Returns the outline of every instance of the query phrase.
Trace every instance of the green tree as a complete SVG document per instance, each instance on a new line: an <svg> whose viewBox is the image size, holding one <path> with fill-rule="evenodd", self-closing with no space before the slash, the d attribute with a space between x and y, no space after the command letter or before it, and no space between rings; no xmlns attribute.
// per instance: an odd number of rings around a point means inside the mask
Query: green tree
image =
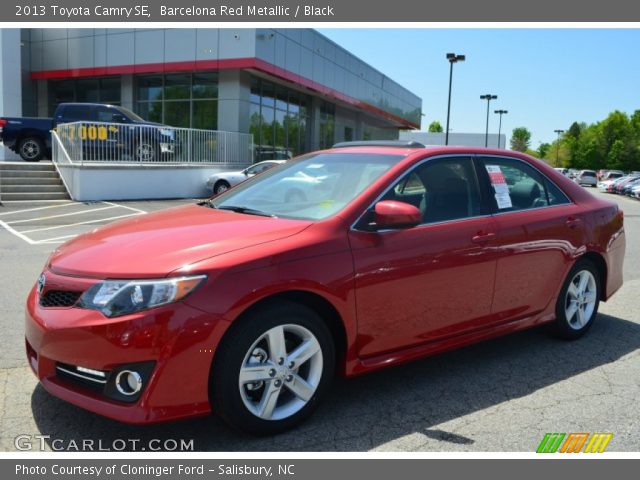
<svg viewBox="0 0 640 480"><path fill-rule="evenodd" d="M567 136L575 139L579 139L583 126L577 122L573 122L569 129L566 133Z"/></svg>
<svg viewBox="0 0 640 480"><path fill-rule="evenodd" d="M526 152L530 145L531 136L531 132L525 127L518 127L513 130L512 135L510 142L511 148L516 151L522 152Z"/></svg>
<svg viewBox="0 0 640 480"><path fill-rule="evenodd" d="M546 157L551 147L551 144L547 143L541 143L538 148L536 152L537 157L541 159L547 158Z"/></svg>
<svg viewBox="0 0 640 480"><path fill-rule="evenodd" d="M433 133L441 133L443 132L443 128L439 121L434 121L432 122L431 122L428 128L428 132Z"/></svg>

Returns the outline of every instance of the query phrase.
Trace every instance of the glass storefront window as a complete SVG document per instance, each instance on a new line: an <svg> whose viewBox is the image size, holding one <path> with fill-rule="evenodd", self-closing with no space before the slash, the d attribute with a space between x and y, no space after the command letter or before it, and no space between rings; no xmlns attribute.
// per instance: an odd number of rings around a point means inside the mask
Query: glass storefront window
<svg viewBox="0 0 640 480"><path fill-rule="evenodd" d="M99 102L99 85L97 79L87 79L85 80L78 80L76 84L76 100L79 102Z"/></svg>
<svg viewBox="0 0 640 480"><path fill-rule="evenodd" d="M113 104L120 104L121 100L121 79L118 77L111 78L104 78L99 80L99 97L101 102Z"/></svg>
<svg viewBox="0 0 640 480"><path fill-rule="evenodd" d="M171 100L176 99L180 100L189 99L190 95L191 75L165 75L164 100Z"/></svg>
<svg viewBox="0 0 640 480"><path fill-rule="evenodd" d="M261 101L263 106L267 106L271 107L275 106L275 85L269 82L263 81L262 84L262 90L261 94L262 96Z"/></svg>
<svg viewBox="0 0 640 480"><path fill-rule="evenodd" d="M214 100L198 100L193 102L192 128L201 129L217 129L217 115L218 103Z"/></svg>
<svg viewBox="0 0 640 480"><path fill-rule="evenodd" d="M207 74L194 74L193 79L192 95L194 99L216 99L218 96L218 75L215 73L209 73Z"/></svg>
<svg viewBox="0 0 640 480"><path fill-rule="evenodd" d="M143 76L136 77L136 113L146 119L177 127L216 130L217 126L217 116L218 76L217 72L199 72L197 73Z"/></svg>
<svg viewBox="0 0 640 480"><path fill-rule="evenodd" d="M165 103L164 123L176 127L189 128L190 122L190 101L174 101Z"/></svg>
<svg viewBox="0 0 640 480"><path fill-rule="evenodd" d="M274 146L274 109L270 107L263 106L261 110L261 121L262 119L260 146Z"/></svg>
<svg viewBox="0 0 640 480"><path fill-rule="evenodd" d="M138 77L137 82L138 87L137 90L137 99L140 101L157 101L162 100L162 93L163 89L162 76L158 75L156 76L152 76Z"/></svg>
<svg viewBox="0 0 640 480"><path fill-rule="evenodd" d="M106 103L119 105L121 102L121 81L120 77L107 77L103 78L89 78L62 80L52 80L48 82L49 114L52 115L59 104L66 102L83 102Z"/></svg>
<svg viewBox="0 0 640 480"><path fill-rule="evenodd" d="M286 115L286 112L281 110L276 110L275 114L274 131L275 137L274 146L277 148L284 148L287 146L286 129L286 123L285 119Z"/></svg>
<svg viewBox="0 0 640 480"><path fill-rule="evenodd" d="M288 88L253 76L251 82L250 131L254 136L256 151L271 152L281 151L295 156L308 151L307 126L309 113L307 107L309 97L300 92Z"/></svg>
<svg viewBox="0 0 640 480"><path fill-rule="evenodd" d="M136 113L146 120L154 122L162 123L162 102L138 102L138 108Z"/></svg>

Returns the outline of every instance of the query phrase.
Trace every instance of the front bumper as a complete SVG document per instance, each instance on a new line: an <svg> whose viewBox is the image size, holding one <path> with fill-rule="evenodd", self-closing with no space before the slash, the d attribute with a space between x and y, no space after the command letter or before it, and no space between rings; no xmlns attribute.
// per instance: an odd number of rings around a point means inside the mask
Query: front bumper
<svg viewBox="0 0 640 480"><path fill-rule="evenodd" d="M150 423L209 414L210 410L208 395L209 374L213 353L225 329L225 322L186 304L181 302L122 317L108 318L96 311L73 307L57 308L42 308L39 303L39 295L34 287L28 297L25 315L26 349L29 363L44 388L53 395L82 408L116 420L128 423ZM62 375L56 367L68 365L79 366L98 371L114 371L126 364L138 364L144 362L151 363L153 367L136 402L125 402L112 399L99 389L91 388ZM90 281L56 275L47 271L47 284L55 284L58 289L61 283L81 283L84 289Z"/></svg>

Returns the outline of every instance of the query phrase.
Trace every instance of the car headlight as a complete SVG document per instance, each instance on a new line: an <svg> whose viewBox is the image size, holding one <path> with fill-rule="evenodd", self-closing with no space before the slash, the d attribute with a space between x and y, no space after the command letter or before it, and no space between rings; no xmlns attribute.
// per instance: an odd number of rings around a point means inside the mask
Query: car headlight
<svg viewBox="0 0 640 480"><path fill-rule="evenodd" d="M105 280L94 285L81 296L78 306L84 308L98 310L108 317L115 317L179 301L191 293L206 279L206 275L199 275L153 280Z"/></svg>

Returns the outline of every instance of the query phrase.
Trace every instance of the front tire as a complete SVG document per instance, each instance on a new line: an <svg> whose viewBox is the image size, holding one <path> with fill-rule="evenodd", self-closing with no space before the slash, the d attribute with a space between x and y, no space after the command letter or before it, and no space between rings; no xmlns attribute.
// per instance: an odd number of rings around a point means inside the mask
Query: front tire
<svg viewBox="0 0 640 480"><path fill-rule="evenodd" d="M239 324L233 325L218 350L213 367L210 387L213 410L232 426L248 433L263 435L279 433L292 428L308 417L315 409L332 381L335 365L335 346L329 330L319 315L305 306L284 301L269 304L239 320Z"/></svg>
<svg viewBox="0 0 640 480"><path fill-rule="evenodd" d="M18 152L20 156L24 161L31 162L38 162L44 157L45 153L45 147L43 143L39 138L35 137L29 137L21 140L18 147Z"/></svg>
<svg viewBox="0 0 640 480"><path fill-rule="evenodd" d="M134 152L134 156L136 161L141 162L151 162L159 160L160 157L158 149L151 143L147 142L141 142L135 145Z"/></svg>
<svg viewBox="0 0 640 480"><path fill-rule="evenodd" d="M230 184L224 180L220 180L215 184L214 189L214 194L218 195L222 193L230 188Z"/></svg>
<svg viewBox="0 0 640 480"><path fill-rule="evenodd" d="M568 274L557 301L556 308L556 319L552 327L552 331L556 336L568 340L574 340L583 336L592 326L596 318L601 294L600 275L598 270L592 262L586 259L580 259L572 268Z"/></svg>

